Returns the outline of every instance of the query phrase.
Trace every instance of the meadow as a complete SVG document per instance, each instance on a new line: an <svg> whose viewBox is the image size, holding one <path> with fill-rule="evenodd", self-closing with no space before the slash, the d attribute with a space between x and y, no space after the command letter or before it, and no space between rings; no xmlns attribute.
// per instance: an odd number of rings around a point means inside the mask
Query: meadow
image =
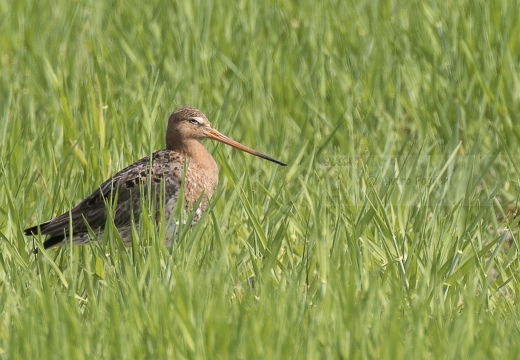
<svg viewBox="0 0 520 360"><path fill-rule="evenodd" d="M71 1L0 1L0 359L171 359L516 359L520 351L520 311L515 305L520 288L518 247L520 159L520 1L387 1L383 0L265 1ZM205 142L220 168L219 185L207 212L194 227L180 227L173 246L163 246L164 228L143 215L132 248L123 248L114 227L107 223L105 242L30 253L44 238L23 236L23 229L66 212L115 172L163 147L167 118L172 111L187 104L201 109L219 132L289 164L284 168L215 142Z"/></svg>

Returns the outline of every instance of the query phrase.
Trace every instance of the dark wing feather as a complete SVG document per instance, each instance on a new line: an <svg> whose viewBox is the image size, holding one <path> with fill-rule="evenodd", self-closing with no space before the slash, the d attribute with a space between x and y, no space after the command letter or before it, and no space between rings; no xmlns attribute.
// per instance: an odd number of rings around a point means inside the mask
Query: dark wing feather
<svg viewBox="0 0 520 360"><path fill-rule="evenodd" d="M23 232L27 235L33 235L38 233L38 228L41 234L51 236L44 244L46 248L50 247L59 243L69 235L70 228L69 224L72 223L73 235L87 234L88 230L86 223L96 232L104 228L107 216L106 202L110 203L116 199L114 221L116 227L130 225L132 218L138 219L141 184L145 185L150 174L152 183L156 185L164 181L166 198L177 197L180 186L183 162L182 158L178 153L166 150L157 152L152 155L153 164L151 174L149 170L150 162L149 157L143 158L117 173L102 184L90 195L68 212L37 226L29 228ZM154 185L154 195L158 197L160 193Z"/></svg>

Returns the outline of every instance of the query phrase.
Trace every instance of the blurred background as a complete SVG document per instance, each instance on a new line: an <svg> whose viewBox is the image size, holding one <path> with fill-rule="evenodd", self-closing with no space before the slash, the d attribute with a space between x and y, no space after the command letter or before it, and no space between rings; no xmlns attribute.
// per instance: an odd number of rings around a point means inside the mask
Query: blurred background
<svg viewBox="0 0 520 360"><path fill-rule="evenodd" d="M517 206L519 190L520 108L520 5L518 1L245 1L13 1L0 1L0 305L0 353L7 358L100 357L127 358L415 358L514 357L518 352L518 277ZM193 229L185 229L171 249L160 246L162 236L150 226L138 235L144 246L127 250L118 247L116 233L104 245L52 250L36 258L29 255L34 243L22 234L23 229L67 211L111 175L144 156L163 148L167 118L174 109L188 105L201 109L221 133L289 164L286 169L214 143L206 143L220 168L220 184L209 211Z"/></svg>

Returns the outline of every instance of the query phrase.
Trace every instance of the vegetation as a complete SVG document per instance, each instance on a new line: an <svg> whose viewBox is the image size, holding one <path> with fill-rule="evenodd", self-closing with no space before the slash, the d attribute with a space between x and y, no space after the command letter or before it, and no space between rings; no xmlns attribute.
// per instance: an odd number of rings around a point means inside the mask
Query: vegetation
<svg viewBox="0 0 520 360"><path fill-rule="evenodd" d="M217 359L286 358L413 359L516 358L520 352L520 311L516 306L519 283L518 225L520 125L520 1L272 1L71 1L0 1L0 357L9 359L52 358L94 359L196 358ZM163 246L164 232L144 214L132 248L125 250L108 222L106 242L82 247L63 247L31 255L34 243L45 239L23 237L23 229L67 211L116 171L164 146L165 125L170 112L185 104L200 108L220 132L289 164L285 168L212 142L206 143L220 167L220 183L209 210L195 227L181 229L173 247Z"/></svg>

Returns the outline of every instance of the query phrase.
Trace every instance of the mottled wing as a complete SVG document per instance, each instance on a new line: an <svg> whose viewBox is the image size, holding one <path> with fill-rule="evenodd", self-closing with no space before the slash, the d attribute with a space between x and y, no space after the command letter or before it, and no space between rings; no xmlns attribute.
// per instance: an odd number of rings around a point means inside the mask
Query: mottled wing
<svg viewBox="0 0 520 360"><path fill-rule="evenodd" d="M156 204L160 204L160 187L164 186L164 198L169 199L176 198L179 191L182 175L183 160L177 153L165 150L157 152L152 155L152 167L150 172L150 158L146 157L122 170L106 181L90 195L68 212L37 226L25 230L25 235L38 234L38 228L41 234L51 236L44 243L45 248L57 245L70 235L70 224L72 224L72 236L80 238L88 233L87 224L95 232L101 232L105 225L107 217L107 211L106 204L110 204L114 201L114 222L117 227L129 226L133 219L139 219L139 214L141 194L141 189L146 189L147 180L151 179L152 192L157 199Z"/></svg>

